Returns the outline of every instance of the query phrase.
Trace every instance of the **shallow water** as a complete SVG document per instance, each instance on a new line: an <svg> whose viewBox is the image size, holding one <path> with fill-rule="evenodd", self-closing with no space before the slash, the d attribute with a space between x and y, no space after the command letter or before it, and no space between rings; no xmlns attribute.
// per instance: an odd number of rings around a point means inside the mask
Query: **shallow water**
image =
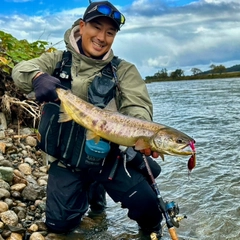
<svg viewBox="0 0 240 240"><path fill-rule="evenodd" d="M176 128L192 137L196 140L197 158L197 165L188 179L187 161L189 157L182 157L166 156L163 163L161 159L157 160L163 169L157 180L163 199L178 203L180 210L180 214L187 214L187 219L180 221L180 227L176 229L179 239L192 240L198 239L209 240L240 239L240 206L239 202L240 192L240 165L239 161L240 141L240 79L219 79L215 80L202 80L152 83L147 85L154 107L154 121ZM120 208L120 206L108 198L108 207L105 217L99 222L99 227L92 232L77 232L68 236L60 236L53 239L119 239L135 239L139 240L143 238L138 233L137 224L126 217L127 211ZM162 240L171 239L166 228Z"/></svg>

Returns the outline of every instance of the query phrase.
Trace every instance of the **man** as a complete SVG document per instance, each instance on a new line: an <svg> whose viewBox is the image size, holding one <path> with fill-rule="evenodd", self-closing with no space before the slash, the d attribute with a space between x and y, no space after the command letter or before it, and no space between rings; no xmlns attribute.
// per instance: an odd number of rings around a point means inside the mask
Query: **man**
<svg viewBox="0 0 240 240"><path fill-rule="evenodd" d="M121 202L123 207L128 209L128 216L137 222L141 229L149 233L161 231L162 214L159 209L156 196L150 185L151 183L142 154L130 148L128 149L126 158L115 144L110 143L111 149L106 158L92 158L83 150L86 145L85 129L71 121L55 129L61 133L55 133L51 125L52 117L47 118L48 106L58 106L56 87L66 86L64 82L52 76L57 64L61 61L63 54L62 50L51 53L46 53L38 58L27 61L23 61L14 67L12 76L16 85L24 92L35 91L36 99L40 102L50 102L46 106L41 122L47 120L46 129L53 133L53 140L46 140L58 157L50 166L47 192L46 215L46 223L50 230L56 232L65 232L70 231L77 227L90 204L92 210L103 211L105 206L105 189L114 202ZM111 47L117 33L125 22L125 17L108 1L91 3L86 10L82 19L75 22L71 29L66 31L64 38L67 50L71 52L71 79L70 86L72 93L96 105L103 98L99 93L98 98L94 94L102 89L101 81L104 77L101 70L113 62L114 56ZM152 105L145 84L135 66L121 59L116 68L111 70L115 80L114 88L110 87L112 80L106 86L107 90L104 99L112 91L119 112L139 118L148 120L152 120ZM159 166L152 158L148 157L149 164L153 172L154 178L158 176L161 170ZM147 148L143 153L155 157L159 155ZM60 135L59 141L55 146L52 142ZM49 112L53 115L53 107ZM42 131L43 135L49 131ZM91 100L95 99L99 99L95 102Z"/></svg>

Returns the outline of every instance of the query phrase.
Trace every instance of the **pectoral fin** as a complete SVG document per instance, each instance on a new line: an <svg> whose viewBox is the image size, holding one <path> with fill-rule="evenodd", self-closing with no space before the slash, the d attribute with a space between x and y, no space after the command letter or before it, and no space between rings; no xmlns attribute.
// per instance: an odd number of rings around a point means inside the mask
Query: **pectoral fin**
<svg viewBox="0 0 240 240"><path fill-rule="evenodd" d="M117 112L117 107L115 98L111 98L113 99L107 104L107 106L103 109L108 110L113 112Z"/></svg>
<svg viewBox="0 0 240 240"><path fill-rule="evenodd" d="M164 155L159 153L159 155L164 162Z"/></svg>
<svg viewBox="0 0 240 240"><path fill-rule="evenodd" d="M58 123L59 121L61 123L62 122L66 122L72 120L72 117L68 114L67 113L65 110L63 105L61 103L60 107L60 111Z"/></svg>
<svg viewBox="0 0 240 240"><path fill-rule="evenodd" d="M135 144L135 149L137 150L141 150L150 148L150 144L143 139L138 139L136 143Z"/></svg>
<svg viewBox="0 0 240 240"><path fill-rule="evenodd" d="M93 139L95 142L96 143L98 143L100 139L101 138L92 131L88 130L87 129L86 135L86 139L89 140Z"/></svg>

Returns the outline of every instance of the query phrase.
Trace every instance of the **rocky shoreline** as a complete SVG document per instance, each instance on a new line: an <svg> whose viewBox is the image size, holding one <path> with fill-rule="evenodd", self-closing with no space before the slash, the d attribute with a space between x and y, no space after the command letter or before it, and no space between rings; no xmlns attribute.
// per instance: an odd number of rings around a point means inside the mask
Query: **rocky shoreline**
<svg viewBox="0 0 240 240"><path fill-rule="evenodd" d="M49 166L46 161L45 154L36 148L37 144L36 134L34 134L33 129L27 127L19 129L15 126L7 128L5 121L0 121L0 240L6 239L9 240L33 240L76 239L90 239L94 238L103 239L113 239L106 231L105 226L100 226L105 216L99 216L94 219L88 215L84 217L80 228L74 233L58 236L60 235L48 232L45 223L46 190L47 184Z"/></svg>
<svg viewBox="0 0 240 240"><path fill-rule="evenodd" d="M48 167L43 164L42 155L41 151L36 150L37 141L30 128L24 128L20 130L20 134L18 134L12 129L1 130L0 133L0 221L0 239L16 240L27 239L44 239L47 233L47 229L44 223L44 215L46 195L46 188L48 175L47 173Z"/></svg>
<svg viewBox="0 0 240 240"><path fill-rule="evenodd" d="M24 128L20 130L20 134L18 134L12 129L0 130L0 221L0 239L16 240L27 239L33 240L34 239L44 239L47 234L47 229L44 223L46 194L46 189L48 174L47 175L48 166L44 165L41 151L36 150L37 141L31 129L29 128Z"/></svg>

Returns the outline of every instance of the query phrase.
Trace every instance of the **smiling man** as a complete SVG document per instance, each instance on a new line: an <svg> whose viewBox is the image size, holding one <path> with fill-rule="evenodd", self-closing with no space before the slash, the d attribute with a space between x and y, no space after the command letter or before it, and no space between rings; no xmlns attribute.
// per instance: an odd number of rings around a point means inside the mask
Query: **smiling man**
<svg viewBox="0 0 240 240"><path fill-rule="evenodd" d="M152 121L152 105L144 82L135 66L128 62L115 57L111 48L114 40L121 27L125 22L125 17L108 1L90 3L82 18L77 20L70 29L66 31L64 38L68 52L58 51L42 54L39 58L23 61L14 67L12 75L15 83L23 92L28 93L34 90L37 100L41 103L45 102L39 128L39 147L48 154L55 158L50 167L47 189L46 216L46 224L51 232L68 232L79 226L83 215L87 212L89 207L95 212L101 213L106 208L105 190L115 202L121 202L123 207L128 209L128 216L137 222L141 229L148 233L161 231L162 214L159 209L156 195L150 185L151 181L141 153L158 157L157 153L151 152L149 148L137 153L132 147L123 152L116 144L101 140L97 143L92 143L86 139L86 129L74 122L58 123L59 105L56 87L70 88L75 95L101 108L105 108L112 99L116 101L117 110L123 114ZM147 159L155 178L160 174L161 168L151 157Z"/></svg>

